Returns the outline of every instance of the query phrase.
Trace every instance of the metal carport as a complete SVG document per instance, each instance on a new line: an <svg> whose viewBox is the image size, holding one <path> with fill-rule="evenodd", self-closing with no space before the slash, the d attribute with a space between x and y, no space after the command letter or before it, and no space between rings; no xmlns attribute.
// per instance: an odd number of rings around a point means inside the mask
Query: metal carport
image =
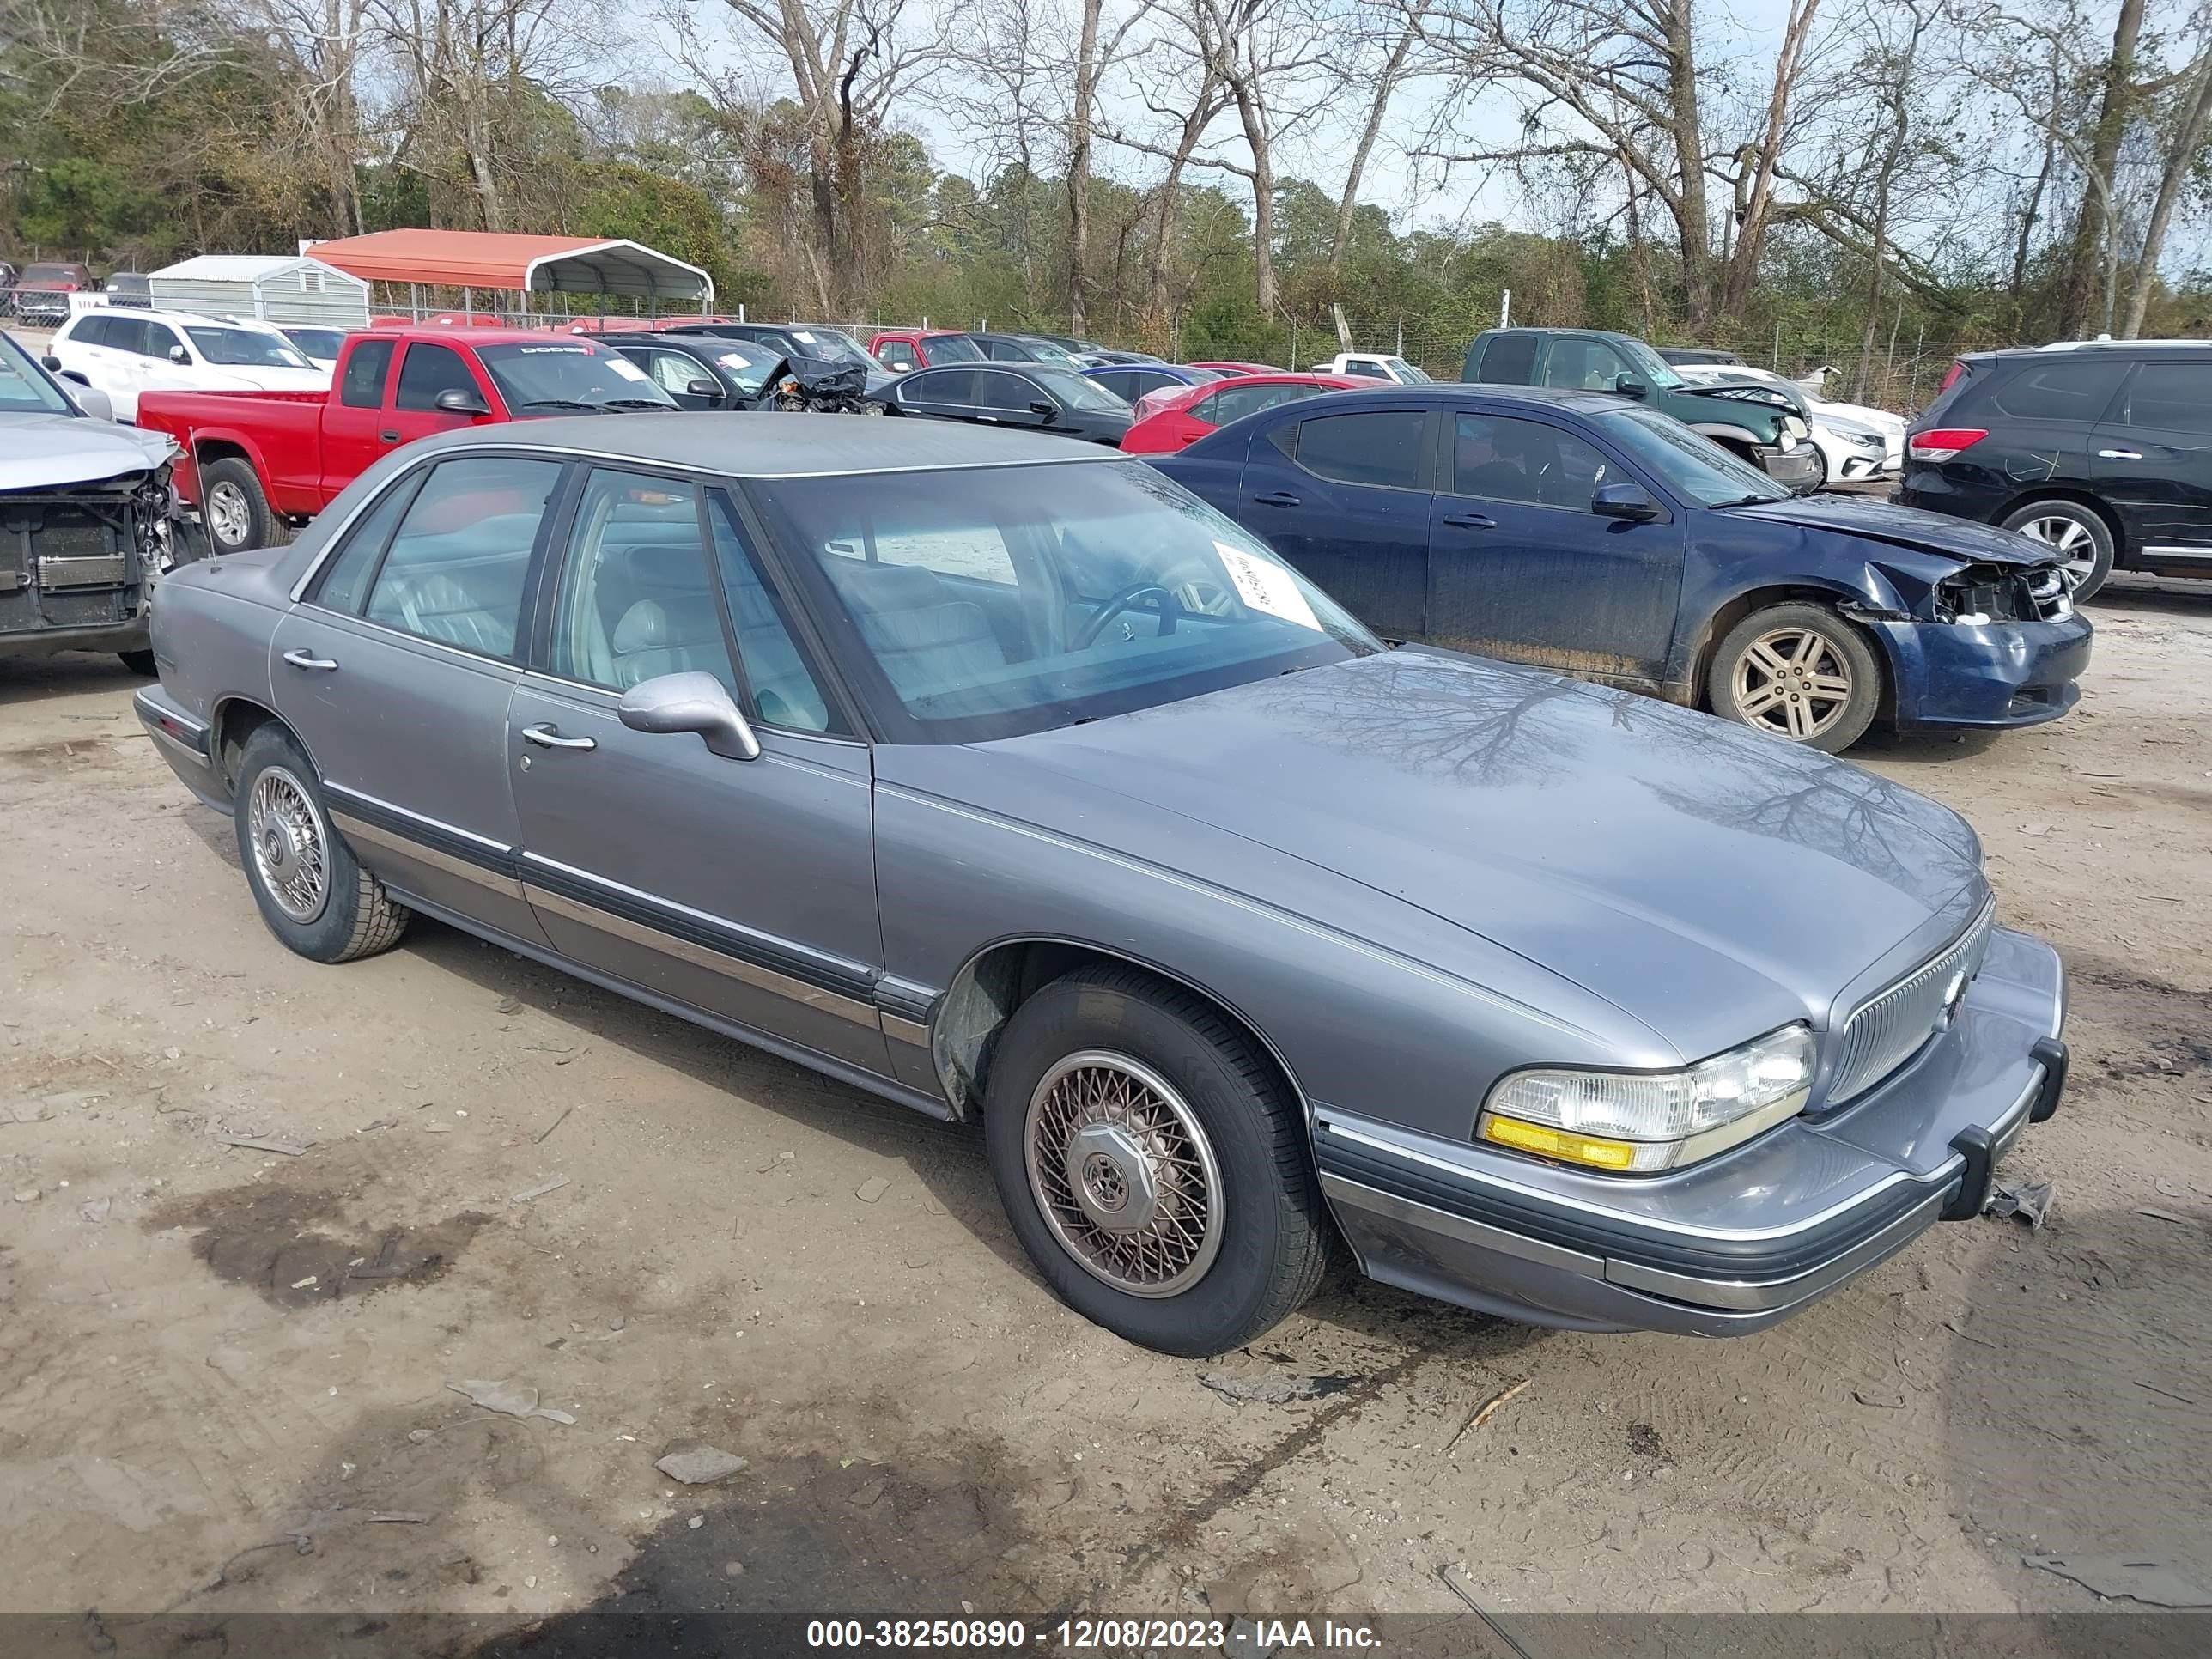
<svg viewBox="0 0 2212 1659"><path fill-rule="evenodd" d="M514 293L546 292L696 302L702 309L712 301L714 284L705 270L629 240L409 228L307 244L301 249L317 260L368 282Z"/></svg>

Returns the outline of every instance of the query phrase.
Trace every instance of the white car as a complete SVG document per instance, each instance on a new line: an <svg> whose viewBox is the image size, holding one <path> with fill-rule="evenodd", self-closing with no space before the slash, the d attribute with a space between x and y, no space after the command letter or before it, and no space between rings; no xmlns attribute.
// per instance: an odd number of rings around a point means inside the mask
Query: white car
<svg viewBox="0 0 2212 1659"><path fill-rule="evenodd" d="M277 333L190 313L100 307L75 313L52 338L46 365L67 378L105 393L120 420L135 420L139 394L144 391L200 391L326 392L331 385L330 369L316 365Z"/></svg>
<svg viewBox="0 0 2212 1659"><path fill-rule="evenodd" d="M1674 366L1685 379L1700 384L1766 384L1785 388L1804 397L1814 421L1814 435L1818 441L1822 424L1828 425L1832 436L1848 435L1850 427L1869 429L1881 435L1883 452L1880 471L1894 473L1902 468L1907 422L1902 417L1871 406L1829 402L1814 395L1804 383L1790 380L1773 371L1741 364L1690 364ZM1824 444L1821 449L1833 478L1864 477L1861 470L1839 471L1838 457ZM1834 371L1822 370L1823 376Z"/></svg>
<svg viewBox="0 0 2212 1659"><path fill-rule="evenodd" d="M315 366L328 368L334 364L349 330L325 325L284 323L230 314L222 320L283 338Z"/></svg>
<svg viewBox="0 0 2212 1659"><path fill-rule="evenodd" d="M1332 374L1372 379L1382 382L1410 385L1431 383L1431 376L1394 355L1367 353L1343 353L1326 362L1315 365L1310 372L1316 374Z"/></svg>

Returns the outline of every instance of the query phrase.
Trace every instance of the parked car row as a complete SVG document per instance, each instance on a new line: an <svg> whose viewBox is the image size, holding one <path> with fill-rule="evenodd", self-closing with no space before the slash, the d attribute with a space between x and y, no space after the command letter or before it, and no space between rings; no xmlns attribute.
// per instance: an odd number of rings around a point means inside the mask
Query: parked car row
<svg viewBox="0 0 2212 1659"><path fill-rule="evenodd" d="M276 326L173 312L103 307L74 313L58 329L47 348L46 365L64 376L105 393L119 417L137 421L141 395L148 392L190 391L323 392L330 385L330 369L309 358Z"/></svg>

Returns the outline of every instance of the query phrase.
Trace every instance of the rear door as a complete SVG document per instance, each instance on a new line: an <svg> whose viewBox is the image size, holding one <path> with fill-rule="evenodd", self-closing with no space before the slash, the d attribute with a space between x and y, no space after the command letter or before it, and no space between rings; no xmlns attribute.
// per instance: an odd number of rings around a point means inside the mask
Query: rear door
<svg viewBox="0 0 2212 1659"><path fill-rule="evenodd" d="M1392 407L1340 414L1313 413L1300 420L1279 422L1254 437L1247 455L1237 517L1279 553L1386 639L1425 640L1431 495L1427 434L1434 404L1411 398Z"/></svg>
<svg viewBox="0 0 2212 1659"><path fill-rule="evenodd" d="M565 551L544 591L543 635L508 712L506 759L522 829L521 879L547 935L568 957L655 993L878 1074L890 1068L872 994L882 953L874 889L870 757L815 674L735 513L689 479L605 466L586 474L560 538ZM649 734L624 726L616 711L623 692L650 678L684 672L712 674L754 721L762 754L749 762L715 755L696 733Z"/></svg>
<svg viewBox="0 0 2212 1659"><path fill-rule="evenodd" d="M973 388L977 371L963 368L944 368L921 370L898 381L895 395L901 411L926 417L965 420L975 418Z"/></svg>
<svg viewBox="0 0 2212 1659"><path fill-rule="evenodd" d="M406 472L354 521L307 596L276 624L270 669L278 711L301 736L323 781L333 818L367 866L405 894L537 944L545 943L518 881L518 831L507 765L507 719L541 542L565 466L560 460L496 454L456 457Z"/></svg>
<svg viewBox="0 0 2212 1659"><path fill-rule="evenodd" d="M320 499L324 505L401 440L386 410L396 348L393 341L370 337L355 340L330 397L325 400L320 421Z"/></svg>
<svg viewBox="0 0 2212 1659"><path fill-rule="evenodd" d="M2144 563L2212 575L2212 350L2176 352L2139 362L2124 389L2115 418L2096 428L2094 465L2099 491L2120 512L2131 544Z"/></svg>
<svg viewBox="0 0 2212 1659"><path fill-rule="evenodd" d="M1666 518L1642 524L1598 517L1589 507L1600 482L1636 481L1620 463L1575 433L1549 422L1462 410L1443 410L1428 560L1427 637L1433 644L1652 686L1661 681L1679 610L1685 531L1681 522Z"/></svg>
<svg viewBox="0 0 2212 1659"><path fill-rule="evenodd" d="M2126 361L2102 352L2070 352L2033 358L2008 376L1981 391L1972 380L1944 416L1947 425L1987 430L1988 437L1964 451L1953 466L1991 477L1998 488L2052 485L2092 486L2100 464L2095 452L2101 447L2129 448L2125 443L2106 444L2100 427L2115 408L2130 365ZM2131 542L2141 532L2130 527Z"/></svg>

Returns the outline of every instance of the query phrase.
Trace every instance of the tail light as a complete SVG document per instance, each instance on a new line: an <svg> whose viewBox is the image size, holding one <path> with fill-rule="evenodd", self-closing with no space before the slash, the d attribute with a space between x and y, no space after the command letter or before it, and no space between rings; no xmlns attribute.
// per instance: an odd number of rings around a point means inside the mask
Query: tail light
<svg viewBox="0 0 2212 1659"><path fill-rule="evenodd" d="M1967 371L1966 363L1960 360L1954 360L1947 370L1937 389L1937 395L1948 391Z"/></svg>
<svg viewBox="0 0 2212 1659"><path fill-rule="evenodd" d="M1910 435L1907 447L1909 457L1915 460L1929 462L1947 461L1988 435L1985 429L1963 428L1936 428Z"/></svg>

